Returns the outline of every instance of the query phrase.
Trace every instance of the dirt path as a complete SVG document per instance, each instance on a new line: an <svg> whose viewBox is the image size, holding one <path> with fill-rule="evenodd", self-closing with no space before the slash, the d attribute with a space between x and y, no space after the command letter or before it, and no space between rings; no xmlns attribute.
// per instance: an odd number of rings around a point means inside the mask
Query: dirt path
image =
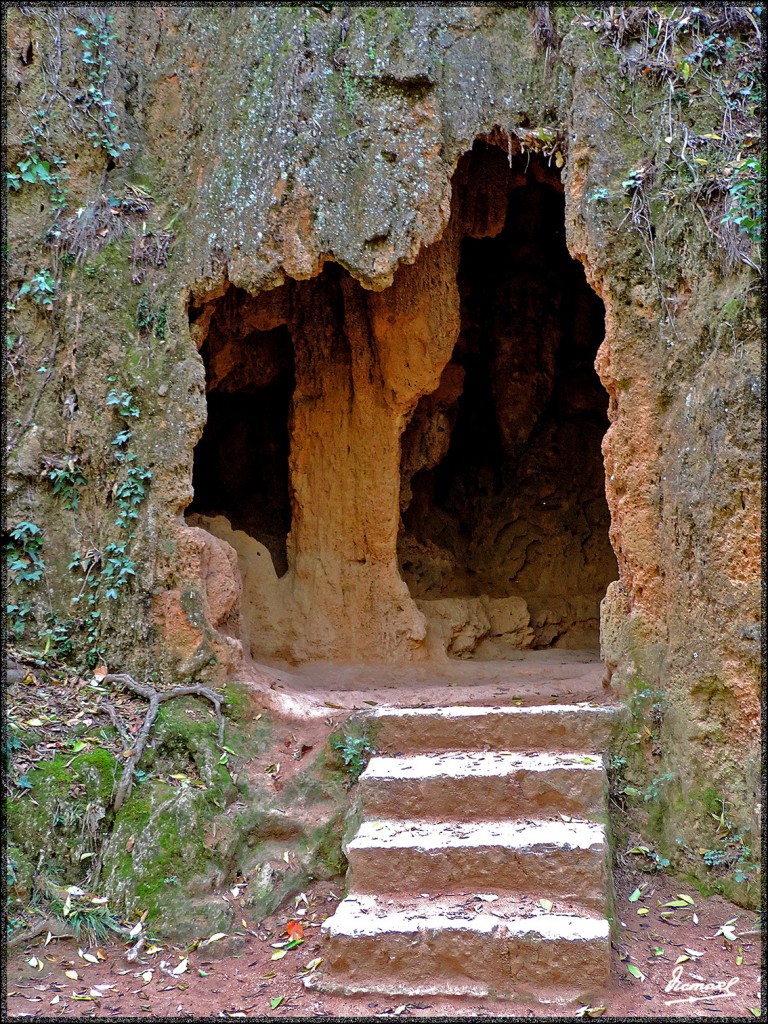
<svg viewBox="0 0 768 1024"><path fill-rule="evenodd" d="M319 930L321 922L333 913L341 894L323 882L306 893L306 900L292 901L265 922L190 950L175 946L148 947L137 963L127 962L123 947L79 947L97 961L86 960L72 939L38 940L9 958L7 966L7 1015L49 1019L76 1017L187 1018L272 1017L288 1019L334 1017L573 1017L579 1008L497 1002L472 999L422 998L399 1003L391 997L373 996L346 998L308 991L301 982L322 952ZM627 872L616 878L617 907L622 924L614 948L612 982L594 1009L605 1006L604 1018L739 1017L753 1019L760 1014L761 937L750 933L756 926L756 916L717 897L704 899L667 876ZM301 944L284 952L272 944L287 941L286 927L290 919L300 923L304 934ZM710 985L706 991L680 989L681 985ZM637 887L642 890L637 900L628 900ZM684 903L683 907L663 907L671 901ZM716 986L727 986L727 994L718 994ZM678 990L669 991L678 977Z"/></svg>

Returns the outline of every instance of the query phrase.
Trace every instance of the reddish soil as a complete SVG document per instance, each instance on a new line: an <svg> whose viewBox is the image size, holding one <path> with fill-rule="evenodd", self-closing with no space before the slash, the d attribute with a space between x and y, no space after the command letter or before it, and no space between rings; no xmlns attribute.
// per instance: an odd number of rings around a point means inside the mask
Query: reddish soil
<svg viewBox="0 0 768 1024"><path fill-rule="evenodd" d="M99 959L95 964L83 958L72 939L37 940L7 959L7 1016L47 1019L62 1017L274 1017L281 1018L410 1016L417 1017L447 1017L574 1016L580 1007L435 997L410 998L401 1003L389 996L338 997L306 990L301 981L308 965L323 953L318 926L334 911L341 893L322 882L306 893L307 903L292 901L260 924L193 950L167 945L128 963L123 946L81 947ZM761 1007L761 943L755 916L718 897L705 899L668 876L626 871L616 878L617 906L622 924L616 941L611 984L594 1007L605 1006L604 1017L745 1017L752 1020ZM286 925L291 918L303 923L304 942L273 962L273 943L286 940ZM667 991L676 969L681 984L729 983L729 995L718 995L711 989L695 1002L676 1001L703 994L689 990ZM682 893L694 900L683 908L663 908ZM730 920L736 937L732 942L716 932ZM184 973L172 974L186 957L188 964ZM628 898L637 886L643 891L635 902ZM633 977L627 967L635 965L644 977ZM67 977L64 971L77 971L77 979ZM28 962L36 958L42 969ZM283 998L274 1009L270 1002ZM689 957L676 966L679 956Z"/></svg>

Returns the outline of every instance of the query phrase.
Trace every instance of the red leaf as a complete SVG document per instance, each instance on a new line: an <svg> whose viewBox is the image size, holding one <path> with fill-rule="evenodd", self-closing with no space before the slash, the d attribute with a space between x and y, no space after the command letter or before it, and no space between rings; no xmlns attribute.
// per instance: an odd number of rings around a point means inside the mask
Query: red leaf
<svg viewBox="0 0 768 1024"><path fill-rule="evenodd" d="M288 922L286 929L286 934L292 939L303 939L304 936L302 924L294 920Z"/></svg>

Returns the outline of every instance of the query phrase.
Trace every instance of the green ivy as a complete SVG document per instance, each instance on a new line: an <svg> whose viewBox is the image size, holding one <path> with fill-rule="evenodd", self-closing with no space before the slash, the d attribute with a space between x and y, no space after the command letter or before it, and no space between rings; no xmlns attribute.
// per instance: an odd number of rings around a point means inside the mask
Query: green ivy
<svg viewBox="0 0 768 1024"><path fill-rule="evenodd" d="M87 70L87 108L96 121L96 127L87 134L94 148L103 148L113 159L117 159L130 147L129 142L120 142L117 115L113 108L113 101L106 94L107 82L113 66L112 53L112 44L116 37L112 30L114 19L113 14L107 14L99 25L87 27L79 26L74 29L81 41L83 49L81 58Z"/></svg>

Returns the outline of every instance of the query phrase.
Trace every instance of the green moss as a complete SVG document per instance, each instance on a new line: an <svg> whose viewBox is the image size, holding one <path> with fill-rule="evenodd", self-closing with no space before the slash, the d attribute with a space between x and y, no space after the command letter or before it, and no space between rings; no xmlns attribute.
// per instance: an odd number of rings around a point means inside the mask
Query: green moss
<svg viewBox="0 0 768 1024"><path fill-rule="evenodd" d="M310 864L311 877L318 878L331 878L343 876L347 868L347 860L342 849L342 837L345 815L341 810L329 820L316 828L310 835L308 842L308 848L311 853Z"/></svg>
<svg viewBox="0 0 768 1024"><path fill-rule="evenodd" d="M717 791L714 787L709 787L703 790L690 790L690 799L698 802L702 804L707 813L717 815L720 813L722 806L722 801Z"/></svg>

